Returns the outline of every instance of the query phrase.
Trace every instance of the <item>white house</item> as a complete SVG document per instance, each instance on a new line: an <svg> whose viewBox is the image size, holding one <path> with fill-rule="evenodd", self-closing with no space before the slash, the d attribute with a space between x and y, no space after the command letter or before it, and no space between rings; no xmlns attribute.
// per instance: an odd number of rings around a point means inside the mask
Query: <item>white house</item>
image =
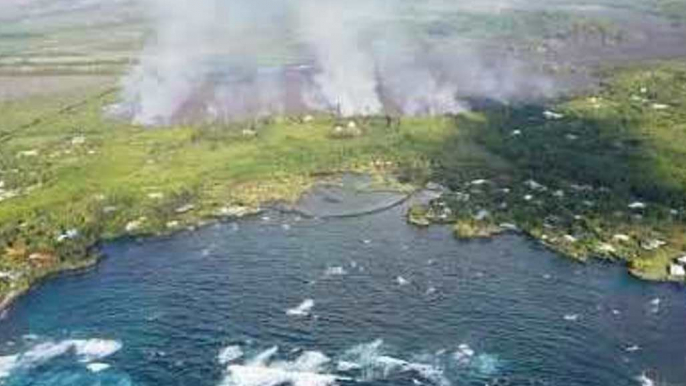
<svg viewBox="0 0 686 386"><path fill-rule="evenodd" d="M675 264L671 264L670 267L669 272L670 276L679 277L686 277L686 269L681 265Z"/></svg>

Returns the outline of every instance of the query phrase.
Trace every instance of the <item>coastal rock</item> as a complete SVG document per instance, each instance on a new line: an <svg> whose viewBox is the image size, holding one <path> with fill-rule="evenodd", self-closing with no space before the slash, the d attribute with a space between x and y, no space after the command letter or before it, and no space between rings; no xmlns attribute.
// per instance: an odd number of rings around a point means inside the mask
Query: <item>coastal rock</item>
<svg viewBox="0 0 686 386"><path fill-rule="evenodd" d="M616 249L613 245L606 243L600 243L597 247L598 252L606 254L614 254L616 253Z"/></svg>
<svg viewBox="0 0 686 386"><path fill-rule="evenodd" d="M519 229L515 224L509 223L502 223L498 225L502 230L506 231L510 231L514 232L519 231Z"/></svg>
<svg viewBox="0 0 686 386"><path fill-rule="evenodd" d="M564 241L568 242L569 243L575 243L579 240L577 238L571 235L567 234L563 236Z"/></svg>
<svg viewBox="0 0 686 386"><path fill-rule="evenodd" d="M431 225L431 223L426 217L416 216L409 216L408 218L408 222L413 225L421 227L427 227Z"/></svg>
<svg viewBox="0 0 686 386"><path fill-rule="evenodd" d="M232 206L224 206L218 210L217 215L221 217L228 217L239 218L243 217L247 215L258 213L260 209L257 209L241 205L234 205Z"/></svg>
<svg viewBox="0 0 686 386"><path fill-rule="evenodd" d="M407 221L411 224L417 226L424 227L428 227L431 223L428 214L428 208L423 205L414 205L410 207L407 213Z"/></svg>
<svg viewBox="0 0 686 386"><path fill-rule="evenodd" d="M11 271L0 271L0 281L12 282L18 279L21 275L21 274Z"/></svg>
<svg viewBox="0 0 686 386"><path fill-rule="evenodd" d="M439 192L445 192L449 191L449 189L443 185L435 182L429 182L425 185L425 189L430 191Z"/></svg>

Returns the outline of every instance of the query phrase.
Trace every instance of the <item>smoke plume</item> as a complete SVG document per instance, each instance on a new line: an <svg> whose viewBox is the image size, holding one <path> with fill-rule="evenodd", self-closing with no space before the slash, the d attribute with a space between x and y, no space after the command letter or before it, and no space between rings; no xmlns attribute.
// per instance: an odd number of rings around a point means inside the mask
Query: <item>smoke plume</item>
<svg viewBox="0 0 686 386"><path fill-rule="evenodd" d="M431 0L421 1L395 0L143 0L152 31L137 63L124 79L122 100L114 111L144 125L168 124L188 120L221 120L242 119L275 114L295 114L310 111L332 112L343 116L384 114L429 115L461 112L466 106L465 97L485 97L505 100L519 94L546 95L552 91L550 80L539 73L533 73L529 65L513 56L499 54L490 62L484 45L452 32L431 31L437 19L467 6L460 3ZM486 2L488 12L498 12L505 6L500 2Z"/></svg>

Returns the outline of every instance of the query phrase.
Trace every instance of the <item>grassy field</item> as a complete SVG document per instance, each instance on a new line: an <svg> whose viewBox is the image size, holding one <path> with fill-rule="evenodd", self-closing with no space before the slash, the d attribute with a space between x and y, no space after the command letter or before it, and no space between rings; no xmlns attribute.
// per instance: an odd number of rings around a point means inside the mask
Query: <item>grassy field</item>
<svg viewBox="0 0 686 386"><path fill-rule="evenodd" d="M578 258L601 257L626 261L633 273L649 279L666 279L666 265L685 250L686 165L686 65L672 62L607 72L607 82L599 93L554 102L549 106L529 105L509 106L491 102L482 109L455 117L409 118L388 122L384 117L343 120L328 116L282 118L229 124L212 124L149 129L107 119L102 112L116 97L111 86L89 87L54 96L35 96L0 102L0 254L0 295L23 290L50 273L93 263L98 242L122 236L164 233L196 226L200 221L249 213L266 203L278 201L292 202L317 179L344 171L358 171L418 187L435 180L446 187L443 196L426 207L415 207L409 212L414 223L454 223L457 236L476 237L516 228L568 256Z"/></svg>
<svg viewBox="0 0 686 386"><path fill-rule="evenodd" d="M101 240L128 234L148 234L170 232L195 225L201 220L250 212L264 203L275 201L292 202L317 178L342 171L361 171L380 176L394 175L407 182L423 181L429 176L431 151L456 133L452 118L410 119L388 125L384 118L341 120L326 116L197 126L148 129L103 118L102 109L116 97L105 89L75 91L58 99L34 97L0 103L0 114L3 118L0 130L0 241L2 245L0 271L11 274L12 280L0 280L0 291L20 290L46 274L92 260L93 247ZM465 162L488 164L486 155L472 152L464 156Z"/></svg>

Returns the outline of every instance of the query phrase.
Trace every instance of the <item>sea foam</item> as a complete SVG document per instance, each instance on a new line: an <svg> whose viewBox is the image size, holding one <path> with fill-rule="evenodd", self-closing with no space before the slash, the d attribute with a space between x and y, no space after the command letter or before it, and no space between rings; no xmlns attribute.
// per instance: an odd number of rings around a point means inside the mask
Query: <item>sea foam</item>
<svg viewBox="0 0 686 386"><path fill-rule="evenodd" d="M233 364L228 366L225 378L221 382L220 386L275 386L285 384L296 386L325 386L334 385L339 377L326 372L326 366L331 360L321 352L313 351L306 351L294 360L290 361L281 361L273 360L278 351L278 347L274 346L259 353L242 364Z"/></svg>
<svg viewBox="0 0 686 386"><path fill-rule="evenodd" d="M277 368L254 366L231 365L228 369L228 375L221 383L222 386L276 386L285 384L289 384L295 386L327 386L336 384L336 377L332 375L300 371L290 371Z"/></svg>
<svg viewBox="0 0 686 386"><path fill-rule="evenodd" d="M218 360L220 364L225 365L229 363L242 357L243 356L243 352L240 346L233 345L225 348L221 350L218 356Z"/></svg>
<svg viewBox="0 0 686 386"><path fill-rule="evenodd" d="M356 345L336 357L331 358L319 351L304 351L296 357L291 356L299 350L292 350L288 353L282 355L276 345L243 360L243 364L238 362L242 358L235 358L226 369L225 377L219 386L277 386L283 384L298 386L330 386L348 382L359 382L364 383L409 377L417 384L430 384L436 386L450 386L452 377L457 374L475 376L480 378L493 376L498 371L501 364L497 357L489 354L477 353L466 344L459 345L457 351L439 350L432 354L411 355L407 359L393 354L380 338L373 341Z"/></svg>
<svg viewBox="0 0 686 386"><path fill-rule="evenodd" d="M105 358L115 353L121 349L122 345L119 341L100 339L72 339L57 342L49 341L36 344L24 352L16 355L0 357L0 379L9 377L13 371L19 368L30 368L38 366L58 357L69 354L73 354L77 358L79 362L88 363Z"/></svg>
<svg viewBox="0 0 686 386"><path fill-rule="evenodd" d="M8 377L12 371L17 365L18 361L18 355L13 355L11 356L0 356L0 379Z"/></svg>
<svg viewBox="0 0 686 386"><path fill-rule="evenodd" d="M109 364L96 362L95 363L91 363L86 366L86 367L90 372L94 373L98 373L106 370L110 368L111 367Z"/></svg>
<svg viewBox="0 0 686 386"><path fill-rule="evenodd" d="M306 316L310 315L311 310L315 304L314 300L310 299L305 299L301 304L294 308L288 309L286 312L287 315L292 316Z"/></svg>

